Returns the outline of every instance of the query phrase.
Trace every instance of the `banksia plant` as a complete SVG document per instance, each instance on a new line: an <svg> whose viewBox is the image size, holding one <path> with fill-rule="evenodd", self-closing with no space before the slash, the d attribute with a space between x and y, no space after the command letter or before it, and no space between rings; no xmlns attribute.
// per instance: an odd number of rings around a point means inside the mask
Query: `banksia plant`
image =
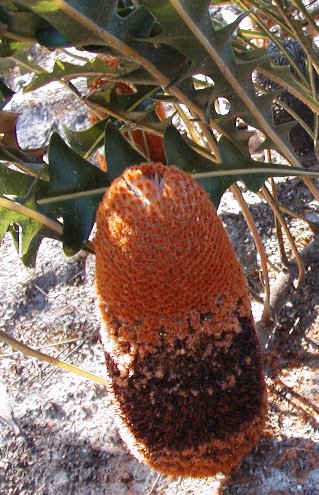
<svg viewBox="0 0 319 495"><path fill-rule="evenodd" d="M96 282L103 325L101 335L104 346L112 396L114 401L121 435L134 455L158 470L172 475L207 476L231 470L257 442L264 426L266 411L266 396L260 351L250 307L249 293L242 269L207 193L189 175L177 168L151 163L144 163L126 170L120 178L114 181L108 193L100 203L97 214L97 231L95 239L96 263Z"/></svg>
<svg viewBox="0 0 319 495"><path fill-rule="evenodd" d="M318 28L303 2L235 0L240 12L232 22L220 21L215 14L223 2L206 0L51 0L0 1L0 64L3 75L0 82L0 239L9 232L25 266L33 267L43 237L58 239L69 257L83 249L96 256L97 289L103 325L101 332L109 375L109 383L122 436L136 457L165 473L204 476L231 470L254 447L262 431L266 413L266 398L260 351L252 317L246 280L216 212L224 193L229 189L238 202L259 253L261 289L259 297L264 305L262 324L271 322L269 267L267 254L243 194L247 189L269 204L275 218L282 263L290 267L289 260L297 263L299 284L306 270L289 227L288 216L312 223L280 202L277 195L275 178L299 176L318 202L319 192L313 178L319 178L319 171L305 169L291 145L293 123L274 120L273 107L278 104L303 126L318 151L319 107L317 96L318 63L314 41ZM50 83L59 83L85 106L86 128L79 130L64 127L38 150L22 148L17 135L18 114L10 111L18 90L9 75L12 69L21 71L23 93L30 93ZM31 55L38 44L54 54L54 65L49 71ZM286 39L295 39L306 59L301 68L286 48ZM272 42L289 66L276 65L267 49ZM297 99L311 112L304 120L290 104ZM256 130L262 138L258 150L252 150L251 137ZM243 29L241 22L249 16L253 29ZM295 100L279 95L279 87L287 91ZM92 234L96 219L97 227L95 241ZM268 83L259 85L257 75ZM96 167L96 153L101 161Z"/></svg>

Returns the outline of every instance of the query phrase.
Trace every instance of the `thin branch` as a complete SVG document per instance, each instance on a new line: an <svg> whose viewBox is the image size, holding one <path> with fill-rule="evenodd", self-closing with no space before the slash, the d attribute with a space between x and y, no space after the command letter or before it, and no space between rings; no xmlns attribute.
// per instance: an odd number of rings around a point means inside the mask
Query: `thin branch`
<svg viewBox="0 0 319 495"><path fill-rule="evenodd" d="M43 353L35 350L15 339L7 335L7 333L0 330L0 339L8 345L27 356L35 358L66 370L73 373L81 376L96 382L102 385L108 385L106 380L91 373L81 369L71 364L65 362Z"/></svg>
<svg viewBox="0 0 319 495"><path fill-rule="evenodd" d="M318 201L319 203L319 191L315 185L313 183L310 178L303 176L303 180L306 185L313 195L317 202Z"/></svg>
<svg viewBox="0 0 319 495"><path fill-rule="evenodd" d="M89 190L80 192L67 194L40 199L36 202L40 205L43 205L70 200L98 195L106 192L109 189L106 187L102 187L93 190Z"/></svg>
<svg viewBox="0 0 319 495"><path fill-rule="evenodd" d="M262 271L265 288L265 297L263 302L264 306L262 317L262 321L266 323L270 322L270 285L268 268L267 264L268 262L266 253L261 239L258 231L255 224L248 207L244 199L240 189L236 183L231 186L231 190L234 195L240 206L245 219L252 234L256 247L258 253L260 257L260 263Z"/></svg>
<svg viewBox="0 0 319 495"><path fill-rule="evenodd" d="M71 339L63 340L59 342L49 344L45 344L38 347L34 348L35 351L46 348L58 347L58 346L67 344L77 342L81 340L84 342L91 339L91 337L88 337L84 339L75 338ZM13 351L13 352L5 354L0 354L0 359L11 357L19 353L19 351Z"/></svg>
<svg viewBox="0 0 319 495"><path fill-rule="evenodd" d="M288 259L286 253L283 237L281 224L278 220L278 218L274 214L276 232L279 248L281 259L284 265L288 265ZM271 187L272 189L272 193L274 200L279 208L281 209L278 203L277 193L276 188L275 182L273 178L271 178L270 181ZM266 150L266 152L270 154L270 150Z"/></svg>
<svg viewBox="0 0 319 495"><path fill-rule="evenodd" d="M317 99L317 89L316 76L314 72L313 66L310 59L308 57L308 69L311 86L311 89L313 97ZM314 116L314 129L313 133L314 149L316 153L318 152L319 140L318 141L319 135L319 117L317 113L315 113Z"/></svg>
<svg viewBox="0 0 319 495"><path fill-rule="evenodd" d="M13 33L7 30L3 30L2 32L1 30L1 35L13 40L21 42L32 43L36 42L35 41L35 39L33 38L20 35Z"/></svg>
<svg viewBox="0 0 319 495"><path fill-rule="evenodd" d="M277 203L278 207L282 212L287 214L294 218L307 224L313 230L317 228L317 226L311 221L299 214L295 212L283 205L279 203Z"/></svg>
<svg viewBox="0 0 319 495"><path fill-rule="evenodd" d="M273 197L269 192L266 186L263 186L261 190L262 194L269 204L281 225L286 235L295 257L299 272L298 281L298 286L300 283L304 276L305 272L305 268L294 240L287 225L282 216L278 207L275 202Z"/></svg>
<svg viewBox="0 0 319 495"><path fill-rule="evenodd" d="M14 201L0 196L0 206L10 210L14 211L32 219L42 224L58 234L61 235L63 234L63 226L58 222L52 220L47 217L39 212Z"/></svg>
<svg viewBox="0 0 319 495"><path fill-rule="evenodd" d="M245 175L264 174L269 174L269 176L282 177L301 177L305 180L312 178L319 178L319 172L314 171L310 170L306 170L300 166L298 172L295 167L290 174L289 171L289 166L287 166L287 170L281 172L279 167L273 164L266 164L270 166L249 168L235 169L236 164L234 162L233 166L235 167L231 170L217 170L210 172L195 173L191 175L197 179L203 178L233 176ZM314 187L317 194L317 198L319 201L319 191Z"/></svg>

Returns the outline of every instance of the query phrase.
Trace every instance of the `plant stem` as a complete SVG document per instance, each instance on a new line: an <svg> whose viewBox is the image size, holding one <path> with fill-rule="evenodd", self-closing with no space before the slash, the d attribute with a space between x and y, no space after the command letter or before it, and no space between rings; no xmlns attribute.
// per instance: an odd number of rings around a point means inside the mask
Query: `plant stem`
<svg viewBox="0 0 319 495"><path fill-rule="evenodd" d="M241 208L243 214L248 226L251 231L256 247L258 253L260 257L260 263L263 275L264 284L265 288L265 297L263 302L264 306L263 312L261 320L267 325L270 321L270 285L268 268L267 264L268 264L267 256L261 239L258 231L255 224L248 207L244 199L241 191L237 184L233 184L231 187L231 190L239 204Z"/></svg>
<svg viewBox="0 0 319 495"><path fill-rule="evenodd" d="M41 361L43 361L71 372L96 382L100 384L105 386L108 382L106 380L91 373L81 369L73 365L33 349L17 340L7 335L7 333L0 330L0 339L8 345L27 356L33 357Z"/></svg>
<svg viewBox="0 0 319 495"><path fill-rule="evenodd" d="M14 201L0 196L0 206L10 210L14 211L32 219L42 224L58 234L61 235L63 234L63 226L58 222L52 220L47 217L39 212Z"/></svg>
<svg viewBox="0 0 319 495"><path fill-rule="evenodd" d="M40 199L36 202L40 205L44 205L68 200L72 200L80 198L88 197L97 195L102 194L106 192L108 188L106 187L102 187L96 189L73 193L56 196L45 198Z"/></svg>
<svg viewBox="0 0 319 495"><path fill-rule="evenodd" d="M275 225L277 238L282 262L286 267L288 264L288 260L285 249L283 237L282 233L282 229L281 225L278 220L277 216L274 214ZM273 198L279 208L277 194L276 186L275 182L273 178L272 177L269 181L271 185ZM265 150L265 151L269 158L271 158L270 155L270 150Z"/></svg>
<svg viewBox="0 0 319 495"><path fill-rule="evenodd" d="M297 170L293 168L291 173L289 173L289 166L287 166L287 170L281 172L279 168L269 163L270 167L261 167L242 169L222 170L218 170L210 172L196 173L192 174L193 178L197 179L202 178L217 177L246 175L263 174L267 174L276 176L280 177L286 177L301 176L305 180L311 178L319 178L319 172L312 171L306 170L301 167ZM319 195L319 191L313 186L318 195Z"/></svg>
<svg viewBox="0 0 319 495"><path fill-rule="evenodd" d="M305 268L302 260L300 256L294 240L287 225L283 218L277 205L272 196L269 192L266 186L263 186L261 191L263 196L271 207L273 211L281 225L286 235L290 245L295 257L298 268L299 273L298 274L298 284L299 286L303 278L305 273Z"/></svg>

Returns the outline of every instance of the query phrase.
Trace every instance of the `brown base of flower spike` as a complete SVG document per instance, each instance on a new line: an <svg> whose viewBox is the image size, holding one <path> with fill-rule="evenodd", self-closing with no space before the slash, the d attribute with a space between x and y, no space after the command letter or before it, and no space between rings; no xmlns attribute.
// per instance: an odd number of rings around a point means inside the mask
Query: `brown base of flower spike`
<svg viewBox="0 0 319 495"><path fill-rule="evenodd" d="M228 472L255 446L263 430L266 413L266 396L261 356L250 308L249 296L242 270L215 210L203 189L181 170L157 164L144 164L129 169L115 182L101 204L97 216L96 261L97 288L103 324L101 335L106 354L110 391L115 407L120 433L131 452L140 460L165 474L203 477Z"/></svg>

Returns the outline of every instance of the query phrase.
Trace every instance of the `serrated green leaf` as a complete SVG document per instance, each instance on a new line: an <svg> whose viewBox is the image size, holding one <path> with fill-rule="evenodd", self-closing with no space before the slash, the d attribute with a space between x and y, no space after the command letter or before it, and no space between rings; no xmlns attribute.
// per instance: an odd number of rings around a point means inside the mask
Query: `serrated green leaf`
<svg viewBox="0 0 319 495"><path fill-rule="evenodd" d="M158 34L148 39L149 42L156 43L162 43L167 44L173 47L185 56L198 64L203 64L203 58L206 59L206 54L201 46L176 11L169 0L143 0L143 4L159 22L161 26L161 32Z"/></svg>
<svg viewBox="0 0 319 495"><path fill-rule="evenodd" d="M106 112L110 111L113 114L121 115L129 120L136 121L143 117L145 110L152 105L154 108L154 104L150 97L158 90L158 86L150 85L135 85L134 88L127 88L131 91L127 94L119 94L117 90L117 82L110 80L110 86L104 89L94 91L88 99L93 102L97 103L105 108Z"/></svg>
<svg viewBox="0 0 319 495"><path fill-rule="evenodd" d="M29 190L34 182L35 179L26 174L21 173L11 169L0 163L0 194L16 196L22 196L26 195Z"/></svg>
<svg viewBox="0 0 319 495"><path fill-rule="evenodd" d="M42 224L22 214L15 211L0 207L0 241L8 230L15 234L14 239L19 255L22 259L26 254L28 259L30 254L31 244L42 228ZM33 198L19 198L18 202L31 208L36 209L36 206Z"/></svg>
<svg viewBox="0 0 319 495"><path fill-rule="evenodd" d="M35 268L38 251L42 242L43 238L40 231L39 235L38 233L32 238L27 251L21 256L21 260L24 265L28 268Z"/></svg>
<svg viewBox="0 0 319 495"><path fill-rule="evenodd" d="M248 189L254 192L258 192L268 178L273 177L288 177L295 176L319 178L319 172L306 170L302 167L297 167L261 162L251 159L249 155L245 154L232 142L223 136L218 143L220 155L222 160L222 166L218 167L218 172L223 173L225 177L232 178L232 182L243 181Z"/></svg>
<svg viewBox="0 0 319 495"><path fill-rule="evenodd" d="M94 92L88 99L92 102L97 104L105 110L105 114L111 113L109 114L115 115L124 120L129 120L133 122L137 122L144 117L144 111L139 111L129 110L125 108L126 99L122 98L123 95L117 95L115 91L112 91L112 88L106 88L106 89L99 91Z"/></svg>
<svg viewBox="0 0 319 495"><path fill-rule="evenodd" d="M197 153L186 143L182 137L174 127L170 125L165 132L164 137L164 146L166 158L169 165L175 165L193 175L196 180L201 183L204 188L208 193L213 203L217 207L224 192L234 183L238 181L243 181L249 190L257 193L269 177L301 176L319 177L319 172L309 172L301 168L271 164L252 160L249 155L245 154L231 141L222 136L218 144L220 154L222 161L222 165L216 165L207 159Z"/></svg>
<svg viewBox="0 0 319 495"><path fill-rule="evenodd" d="M89 128L84 130L79 131L75 131L64 126L64 133L66 137L68 143L71 148L82 156L92 153L94 151L103 144L104 140L104 132L106 123L108 119L103 119L98 122Z"/></svg>
<svg viewBox="0 0 319 495"><path fill-rule="evenodd" d="M111 76L120 73L125 73L127 69L114 69L99 59L95 58L90 60L83 65L80 65L62 61L61 59L56 60L52 72L43 71L34 78L29 84L24 87L24 91L32 91L51 82L60 81L63 79L70 79L82 76L93 77L107 76L109 74Z"/></svg>
<svg viewBox="0 0 319 495"><path fill-rule="evenodd" d="M168 124L168 121L160 121L154 110L154 103L148 96L149 92L155 90L154 86L137 86L136 90L133 94L123 95L118 95L115 88L108 88L104 90L94 92L88 99L94 103L98 103L100 107L104 107L106 114L110 112L110 115L116 116L119 120L123 119L124 122L129 121L134 123L148 131L153 132L151 130L163 132Z"/></svg>
<svg viewBox="0 0 319 495"><path fill-rule="evenodd" d="M110 13L103 0L86 2L75 2L79 5L74 5L74 15L72 15L73 6L72 3L56 0L20 0L19 3L26 6L36 14L44 19L58 31L68 39L72 40L74 46L89 44L98 44L100 40L99 36L92 30L88 27L84 27L79 21L77 14L77 7L85 7L83 4L85 3L92 8L92 13L96 10L102 22L107 22Z"/></svg>
<svg viewBox="0 0 319 495"><path fill-rule="evenodd" d="M257 123L256 127L262 131L271 138L283 155L293 164L298 165L298 160L292 151L290 146L283 142L277 134L270 116L262 112L258 106L258 99L252 81L252 75L253 71L256 67L256 61L252 60L244 63L237 61L230 39L226 39L221 30L213 30L209 9L210 1L202 0L196 3L190 0L171 0L170 2L198 41L206 51L213 63L218 69L219 73L232 88L235 96L241 100L242 112L249 114ZM223 134L227 135L222 126L221 121L219 131ZM229 117L234 117L234 110ZM214 74L209 74L214 79Z"/></svg>
<svg viewBox="0 0 319 495"><path fill-rule="evenodd" d="M46 177L45 164L41 158L34 156L16 148L5 146L0 145L0 160L13 163L19 168L29 174L35 176L41 173L41 177L45 179Z"/></svg>
<svg viewBox="0 0 319 495"><path fill-rule="evenodd" d="M14 62L14 65L18 65L20 73L23 74L33 72L36 74L40 74L44 72L45 72L44 69L32 61L27 54L27 50L25 48L20 50L19 50L12 55L11 57L11 61L9 59L9 62ZM31 47L31 44L27 45Z"/></svg>
<svg viewBox="0 0 319 495"><path fill-rule="evenodd" d="M40 222L20 214L21 219L17 218L18 222L11 223L8 229L11 235L22 262L26 267L31 268L35 267L38 250L42 241L45 236L45 232L46 230ZM15 199L15 202L19 203L35 211L39 211L35 198L36 191L42 189L41 184L38 184L39 179L35 179L25 195Z"/></svg>
<svg viewBox="0 0 319 495"><path fill-rule="evenodd" d="M218 31L218 36L222 35L223 36L225 40L230 40L232 36L238 28L240 23L244 19L249 15L251 11L249 10L248 10L237 16L237 18L232 22L223 27L219 30Z"/></svg>
<svg viewBox="0 0 319 495"><path fill-rule="evenodd" d="M218 146L222 162L222 167L221 169L225 171L225 175L229 170L256 168L257 167L267 167L268 164L252 160L249 155L245 154L240 150L229 140L223 137L219 141ZM265 174L246 175L239 174L229 178L232 182L243 180L248 188L249 189L254 192L258 192L265 182L271 175L268 175L265 171Z"/></svg>
<svg viewBox="0 0 319 495"><path fill-rule="evenodd" d="M120 176L127 167L131 165L137 165L146 161L145 157L136 151L123 136L119 130L114 125L110 120L105 127L105 154L107 166L107 179L109 184L116 178Z"/></svg>
<svg viewBox="0 0 319 495"><path fill-rule="evenodd" d="M164 149L168 165L174 165L182 169L191 174L198 173L208 173L217 169L214 163L199 154L188 145L174 126L168 126L164 134ZM209 195L211 200L214 204L217 207L223 194L233 182L232 178L219 177L218 179L212 180L204 178L197 181L202 185Z"/></svg>
<svg viewBox="0 0 319 495"><path fill-rule="evenodd" d="M66 2L59 0L51 0L50 8L43 8L42 0L21 0L20 2L45 19L76 46L84 48L90 46L91 50L107 47L111 47L114 54L124 54L128 60L132 58L132 50L135 50L134 58L140 66L139 78L147 77L147 72L151 74L146 83L153 82L156 78L149 66L156 67L156 71L163 74L163 77L170 81L176 80L181 74L189 69L187 59L171 47L160 44L155 50L153 45L148 46L144 43L137 40L137 38L144 38L148 36L155 22L154 18L145 7L141 6L135 9L128 15L121 17L117 12L117 0L98 0Z"/></svg>
<svg viewBox="0 0 319 495"><path fill-rule="evenodd" d="M275 81L278 85L283 87L297 98L304 102L313 112L319 114L319 104L317 100L298 80L291 72L289 65L283 66L274 65L271 61L267 60L259 64L259 70L267 77L271 80Z"/></svg>
<svg viewBox="0 0 319 495"><path fill-rule="evenodd" d="M47 187L46 198L52 198L51 203L43 207L44 211L53 214L57 217L61 216L63 219L63 242L66 255L74 254L81 249L88 238L91 232L95 219L96 210L103 194L100 190L97 194L68 199L68 195L75 193L81 193L106 187L108 183L106 175L96 167L69 148L58 134L53 134L50 141L49 148L49 164L48 168L50 179ZM54 197L62 195L66 197L63 201L53 202Z"/></svg>
<svg viewBox="0 0 319 495"><path fill-rule="evenodd" d="M196 152L187 144L185 140L173 125L169 125L165 131L164 136L164 148L166 157L169 165L175 165L189 173L202 172L211 172L214 166L214 163Z"/></svg>

